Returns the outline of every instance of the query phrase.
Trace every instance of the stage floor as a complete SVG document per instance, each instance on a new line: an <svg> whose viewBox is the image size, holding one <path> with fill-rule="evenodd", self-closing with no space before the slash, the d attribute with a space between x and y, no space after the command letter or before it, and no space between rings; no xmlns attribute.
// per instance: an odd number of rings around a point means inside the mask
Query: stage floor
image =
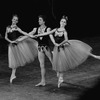
<svg viewBox="0 0 100 100"><path fill-rule="evenodd" d="M66 72L64 78L65 82L63 84L62 82L61 88L58 89L57 86L57 79L56 74L52 69L52 68L51 64L47 58L46 59L46 65L45 63L46 69L46 86L44 87L35 87L36 84L40 82L40 69L38 59L36 58L34 62L23 67L17 69L16 75L17 77L18 78L14 79L12 84L9 83L10 73L11 75L11 69L8 68L8 61L7 53L2 53L4 54L0 54L0 100L78 100L85 92L85 90L89 90L88 89L93 87L97 84L100 77L100 60L90 57L81 65L75 69L70 71ZM89 44L93 47L93 53L99 55L100 55L100 38L95 38L91 39L88 39L82 40Z"/></svg>

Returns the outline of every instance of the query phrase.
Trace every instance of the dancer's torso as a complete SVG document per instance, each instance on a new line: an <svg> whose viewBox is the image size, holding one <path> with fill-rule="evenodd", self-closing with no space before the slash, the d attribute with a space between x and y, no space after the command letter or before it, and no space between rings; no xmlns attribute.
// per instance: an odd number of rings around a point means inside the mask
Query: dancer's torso
<svg viewBox="0 0 100 100"><path fill-rule="evenodd" d="M12 41L16 40L18 37L22 36L22 34L16 30L14 30L8 33L8 38ZM11 28L10 26L9 28Z"/></svg>
<svg viewBox="0 0 100 100"><path fill-rule="evenodd" d="M47 36L39 37L37 39L39 47L40 46L49 46L49 41L50 39L48 34ZM41 27L37 28L37 30L36 34L41 34L47 31L47 27L46 27L42 29L39 28Z"/></svg>
<svg viewBox="0 0 100 100"><path fill-rule="evenodd" d="M58 31L58 29L57 29L54 35L55 42L59 44L60 43L64 41L64 31Z"/></svg>

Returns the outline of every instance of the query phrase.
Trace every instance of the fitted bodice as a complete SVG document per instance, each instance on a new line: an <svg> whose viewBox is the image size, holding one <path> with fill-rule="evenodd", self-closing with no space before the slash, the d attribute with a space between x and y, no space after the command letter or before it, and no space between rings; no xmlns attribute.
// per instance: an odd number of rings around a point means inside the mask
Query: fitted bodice
<svg viewBox="0 0 100 100"><path fill-rule="evenodd" d="M18 37L22 35L21 33L16 30L13 31L8 33L8 38L12 41L16 40Z"/></svg>
<svg viewBox="0 0 100 100"><path fill-rule="evenodd" d="M64 41L64 31L59 31L57 29L54 35L55 41L56 43L60 43Z"/></svg>
<svg viewBox="0 0 100 100"><path fill-rule="evenodd" d="M37 38L37 39L39 46L49 46L49 39L50 41L49 35L45 36L42 36ZM39 29L41 28L38 28L36 34L41 34L47 31L47 27L46 27L42 30Z"/></svg>

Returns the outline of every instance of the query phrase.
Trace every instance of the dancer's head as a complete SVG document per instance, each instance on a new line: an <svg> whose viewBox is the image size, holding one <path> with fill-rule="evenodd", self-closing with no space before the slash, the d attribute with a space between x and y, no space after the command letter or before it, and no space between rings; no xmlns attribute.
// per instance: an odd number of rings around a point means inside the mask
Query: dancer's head
<svg viewBox="0 0 100 100"><path fill-rule="evenodd" d="M67 24L68 17L66 16L62 16L61 20L60 21L60 25L61 27L65 27Z"/></svg>
<svg viewBox="0 0 100 100"><path fill-rule="evenodd" d="M17 24L18 22L18 16L17 15L13 15L12 20L12 24Z"/></svg>
<svg viewBox="0 0 100 100"><path fill-rule="evenodd" d="M46 20L45 16L43 15L39 15L38 18L39 25L44 25Z"/></svg>

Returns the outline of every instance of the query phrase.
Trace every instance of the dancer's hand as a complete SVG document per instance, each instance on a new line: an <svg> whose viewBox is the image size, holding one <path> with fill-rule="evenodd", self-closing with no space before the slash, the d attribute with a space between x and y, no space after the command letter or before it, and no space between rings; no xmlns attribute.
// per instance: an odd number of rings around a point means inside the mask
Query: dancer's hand
<svg viewBox="0 0 100 100"><path fill-rule="evenodd" d="M67 41L63 41L63 42L58 45L61 46L63 45L66 46L64 45L68 46L71 44Z"/></svg>
<svg viewBox="0 0 100 100"><path fill-rule="evenodd" d="M16 43L20 42L19 38L18 40L17 38L15 42Z"/></svg>
<svg viewBox="0 0 100 100"><path fill-rule="evenodd" d="M16 43L21 41L21 37L20 37L14 41L16 42Z"/></svg>
<svg viewBox="0 0 100 100"><path fill-rule="evenodd" d="M32 38L34 36L30 35L28 36Z"/></svg>
<svg viewBox="0 0 100 100"><path fill-rule="evenodd" d="M34 35L36 39L38 36L38 35Z"/></svg>
<svg viewBox="0 0 100 100"><path fill-rule="evenodd" d="M29 35L29 37L34 38L35 38L35 35Z"/></svg>
<svg viewBox="0 0 100 100"><path fill-rule="evenodd" d="M55 46L59 46L59 44L58 43L54 43Z"/></svg>
<svg viewBox="0 0 100 100"><path fill-rule="evenodd" d="M31 37L36 38L38 37L38 35L34 35Z"/></svg>
<svg viewBox="0 0 100 100"><path fill-rule="evenodd" d="M11 41L11 43L18 43L15 41Z"/></svg>

